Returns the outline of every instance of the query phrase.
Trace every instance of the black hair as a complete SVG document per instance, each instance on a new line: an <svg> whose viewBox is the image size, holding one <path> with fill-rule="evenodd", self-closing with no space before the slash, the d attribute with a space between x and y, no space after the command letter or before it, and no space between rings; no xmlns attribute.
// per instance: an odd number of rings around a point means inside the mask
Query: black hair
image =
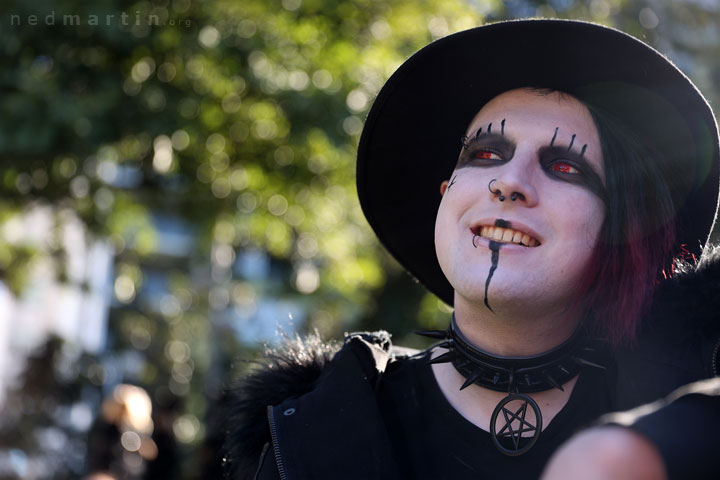
<svg viewBox="0 0 720 480"><path fill-rule="evenodd" d="M592 258L589 263L585 281L583 298L588 302L596 331L615 345L633 343L642 317L650 305L655 287L661 274L670 271L676 246L675 211L670 189L660 167L661 152L651 151L632 130L625 127L621 120L600 108L580 99L591 113L599 134L603 157L606 182L606 217Z"/></svg>

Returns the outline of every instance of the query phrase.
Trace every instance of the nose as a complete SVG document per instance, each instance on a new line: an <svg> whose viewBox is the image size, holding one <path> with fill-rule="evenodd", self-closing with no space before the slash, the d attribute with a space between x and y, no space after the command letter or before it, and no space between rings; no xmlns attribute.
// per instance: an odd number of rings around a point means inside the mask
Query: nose
<svg viewBox="0 0 720 480"><path fill-rule="evenodd" d="M512 204L521 204L527 207L531 207L536 205L538 201L538 195L533 182L533 173L528 162L519 161L515 158L503 166L499 175L491 180L488 185L489 194L494 199L501 202L508 202Z"/></svg>

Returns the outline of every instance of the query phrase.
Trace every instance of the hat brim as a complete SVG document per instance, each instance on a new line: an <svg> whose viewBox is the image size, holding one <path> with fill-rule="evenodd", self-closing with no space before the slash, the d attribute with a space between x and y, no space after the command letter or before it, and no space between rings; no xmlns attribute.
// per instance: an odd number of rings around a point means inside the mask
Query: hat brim
<svg viewBox="0 0 720 480"><path fill-rule="evenodd" d="M661 169L670 186L676 208L678 244L692 254L699 256L709 237L718 207L719 166L717 125L709 105L690 80L665 57L642 42L618 30L586 22L542 19L509 21L482 26L439 39L414 54L391 76L379 93L367 118L358 149L357 188L362 210L381 242L406 270L449 305L453 303L453 290L438 265L434 244L434 222L441 198L439 185L452 174L461 145L460 140L472 118L486 102L504 91L529 86L557 89L577 96L607 110L631 128L651 150L663 154Z"/></svg>

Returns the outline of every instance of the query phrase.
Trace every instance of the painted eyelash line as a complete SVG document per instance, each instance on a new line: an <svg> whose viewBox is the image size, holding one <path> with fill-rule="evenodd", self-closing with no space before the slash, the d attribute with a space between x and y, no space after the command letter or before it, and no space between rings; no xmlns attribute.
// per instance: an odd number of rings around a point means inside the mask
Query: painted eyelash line
<svg viewBox="0 0 720 480"><path fill-rule="evenodd" d="M463 149L466 149L469 145L468 141L470 137L468 136L461 136L461 142ZM501 135L504 135L504 131L505 123L506 119L502 119L500 123L501 131L500 130ZM480 127L477 131L474 136L475 139L479 138L483 131L483 127ZM492 132L492 121L488 126L486 133L491 134Z"/></svg>
<svg viewBox="0 0 720 480"><path fill-rule="evenodd" d="M486 133L491 135L492 131L492 127L493 123L492 122L488 124L488 125ZM505 120L507 119L502 119L501 124L500 122L501 128L501 135L504 135L504 130ZM480 127L476 133L475 136L476 139L481 135L483 131L483 127Z"/></svg>
<svg viewBox="0 0 720 480"><path fill-rule="evenodd" d="M551 148L553 146L556 139L559 128L560 127L556 127L552 138L550 144ZM575 140L577 134L573 134L569 145L567 149L567 152L571 150ZM581 158L584 154L586 150L588 144L584 144L582 148L580 154Z"/></svg>

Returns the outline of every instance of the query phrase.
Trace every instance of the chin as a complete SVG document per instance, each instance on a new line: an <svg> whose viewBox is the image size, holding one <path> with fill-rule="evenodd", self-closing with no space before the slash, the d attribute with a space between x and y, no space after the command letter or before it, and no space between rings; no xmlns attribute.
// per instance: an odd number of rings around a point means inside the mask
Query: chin
<svg viewBox="0 0 720 480"><path fill-rule="evenodd" d="M461 297L466 303L482 305L485 308L484 304L485 300L485 288L486 276L480 280L462 282L457 285L453 285L455 291L455 295ZM494 277L488 293L491 307L498 300L506 301L507 291L500 286L494 284Z"/></svg>
<svg viewBox="0 0 720 480"><path fill-rule="evenodd" d="M532 311L543 306L550 297L547 289L538 289L537 285L533 285L526 282L527 278L511 278L503 275L497 276L497 270L491 281L488 292L488 300L491 307L496 313L500 310L504 310L503 305L515 309L527 306L526 310ZM457 286L454 285L456 297L460 296L467 303L485 308L485 285L487 278L487 273L480 278L467 279L463 282L458 282Z"/></svg>

